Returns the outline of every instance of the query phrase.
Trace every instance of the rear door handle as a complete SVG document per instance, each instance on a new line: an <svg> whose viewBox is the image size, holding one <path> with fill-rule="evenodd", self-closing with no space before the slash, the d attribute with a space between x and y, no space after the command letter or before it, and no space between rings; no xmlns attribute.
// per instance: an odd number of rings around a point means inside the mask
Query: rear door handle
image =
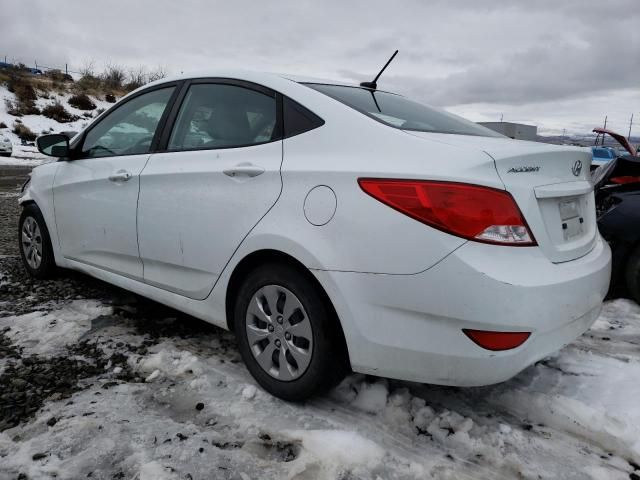
<svg viewBox="0 0 640 480"><path fill-rule="evenodd" d="M255 177L265 172L264 168L254 165L250 163L241 163L230 168L223 170L224 174L231 177L238 177L242 176L251 177Z"/></svg>
<svg viewBox="0 0 640 480"><path fill-rule="evenodd" d="M125 182L129 180L132 176L133 175L125 170L120 170L116 172L116 173L109 176L108 179L113 182Z"/></svg>

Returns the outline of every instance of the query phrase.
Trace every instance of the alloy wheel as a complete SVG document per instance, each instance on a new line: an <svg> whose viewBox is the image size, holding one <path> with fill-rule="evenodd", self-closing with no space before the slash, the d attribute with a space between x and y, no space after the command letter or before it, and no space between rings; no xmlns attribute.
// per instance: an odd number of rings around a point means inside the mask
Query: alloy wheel
<svg viewBox="0 0 640 480"><path fill-rule="evenodd" d="M282 381L291 381L300 377L306 370L312 358L313 346L313 332L311 323L301 302L295 294L282 286L274 285L266 285L255 292L250 301L246 315L246 333L250 349L259 366L271 376Z"/></svg>
<svg viewBox="0 0 640 480"><path fill-rule="evenodd" d="M21 235L21 244L24 256L28 265L35 270L39 268L42 262L43 249L41 232L37 222L33 217L29 216L24 219Z"/></svg>

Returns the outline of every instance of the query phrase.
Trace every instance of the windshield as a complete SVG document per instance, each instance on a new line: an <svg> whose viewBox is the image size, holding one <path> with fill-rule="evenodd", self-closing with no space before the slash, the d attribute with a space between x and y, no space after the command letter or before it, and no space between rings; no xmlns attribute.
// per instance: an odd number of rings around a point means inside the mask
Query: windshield
<svg viewBox="0 0 640 480"><path fill-rule="evenodd" d="M493 137L501 137L503 136L489 129L457 116L407 99L395 94L356 87L323 84L305 83L305 85L327 95L356 110L386 125L404 130Z"/></svg>

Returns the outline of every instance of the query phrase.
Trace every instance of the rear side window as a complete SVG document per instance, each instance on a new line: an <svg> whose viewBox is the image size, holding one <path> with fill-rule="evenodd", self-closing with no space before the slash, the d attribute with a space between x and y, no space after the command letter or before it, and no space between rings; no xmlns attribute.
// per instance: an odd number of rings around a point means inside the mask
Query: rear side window
<svg viewBox="0 0 640 480"><path fill-rule="evenodd" d="M247 146L268 142L279 138L279 133L276 127L277 115L277 104L275 96L240 86L226 84L204 83L190 86L182 104L169 140L168 150L208 149Z"/></svg>
<svg viewBox="0 0 640 480"><path fill-rule="evenodd" d="M495 137L503 136L487 128L447 112L418 103L396 94L357 87L307 83L305 85L327 95L356 110L386 125L404 130Z"/></svg>
<svg viewBox="0 0 640 480"><path fill-rule="evenodd" d="M323 125L324 121L319 117L305 107L296 102L288 97L284 97L283 102L284 128L284 137L287 138L309 131Z"/></svg>

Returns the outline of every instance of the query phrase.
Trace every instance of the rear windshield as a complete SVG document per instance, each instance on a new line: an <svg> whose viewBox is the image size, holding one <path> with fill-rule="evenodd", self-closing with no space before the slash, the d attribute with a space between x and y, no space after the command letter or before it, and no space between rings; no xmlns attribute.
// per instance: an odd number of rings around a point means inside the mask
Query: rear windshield
<svg viewBox="0 0 640 480"><path fill-rule="evenodd" d="M611 151L607 149L601 148L594 148L593 151L593 156L597 158L611 159L614 158L614 153Z"/></svg>
<svg viewBox="0 0 640 480"><path fill-rule="evenodd" d="M305 85L327 95L356 110L386 125L404 130L493 137L501 137L503 136L489 129L457 116L407 99L399 95L357 87L309 83L305 83Z"/></svg>

